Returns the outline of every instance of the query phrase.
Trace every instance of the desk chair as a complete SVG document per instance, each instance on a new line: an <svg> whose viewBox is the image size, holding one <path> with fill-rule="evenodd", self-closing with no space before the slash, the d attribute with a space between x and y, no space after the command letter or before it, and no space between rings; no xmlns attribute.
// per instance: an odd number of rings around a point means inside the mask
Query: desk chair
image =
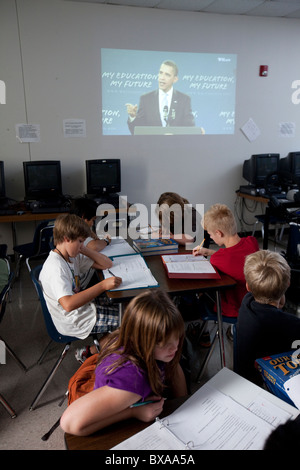
<svg viewBox="0 0 300 470"><path fill-rule="evenodd" d="M283 254L291 269L291 278L290 285L286 293L286 298L291 304L292 310L296 310L298 314L300 311L299 290L300 286L300 225L296 223L292 222L289 225L289 233L287 247L286 252Z"/></svg>
<svg viewBox="0 0 300 470"><path fill-rule="evenodd" d="M283 236L284 230L286 224L286 220L272 216L270 216L270 220L269 224L275 226L275 241L281 241ZM262 238L264 238L264 228L265 216L266 215L262 214L261 215L257 215L255 216L256 220L254 224L253 229L252 236L255 236L256 229L258 224L260 223L261 225ZM280 233L279 230L279 229L281 225L281 228Z"/></svg>
<svg viewBox="0 0 300 470"><path fill-rule="evenodd" d="M300 225L296 223L292 222L289 225L289 232L287 248L286 253L286 259L289 264L291 268L300 269Z"/></svg>
<svg viewBox="0 0 300 470"><path fill-rule="evenodd" d="M55 373L61 364L67 353L70 347L72 342L80 340L78 338L70 336L66 336L59 333L55 327L50 314L48 310L39 279L39 275L42 268L42 264L30 270L30 275L38 294L41 305L45 323L48 334L50 336L51 340L47 346L39 359L37 363L41 364L49 350L50 346L53 342L60 343L64 344L64 347L57 360L44 383L32 403L30 407L30 411L34 409L38 402L50 383ZM99 343L95 334L94 337L94 343L99 351Z"/></svg>
<svg viewBox="0 0 300 470"><path fill-rule="evenodd" d="M217 314L211 311L206 306L206 311L200 317L203 322L199 332L199 338L201 337L202 333L208 325L208 322L214 322L213 338L210 346L206 354L201 366L199 370L196 378L196 382L200 382L203 376L209 361L211 357L215 347L216 343L219 338L219 334L218 321ZM222 315L222 322L235 326L237 322L237 317L230 317ZM235 347L236 341L235 334L237 329L233 328L233 332L234 336L233 340L233 344Z"/></svg>
<svg viewBox="0 0 300 470"><path fill-rule="evenodd" d="M16 274L18 277L20 268L21 261L25 258L27 267L30 273L31 269L29 262L31 258L46 257L49 253L53 246L53 236L54 220L50 220L41 222L36 228L32 242L21 245L14 246L13 248L14 252L17 256L16 269L15 268Z"/></svg>
<svg viewBox="0 0 300 470"><path fill-rule="evenodd" d="M0 258L0 280L6 283L1 285L0 300L0 324L4 316L6 310L6 306L9 296L13 280L13 274L10 269L10 266L8 258ZM0 335L1 345L5 347L1 349L1 353L7 351L17 363L23 371L27 372L27 368L14 352L8 345ZM3 396L0 393L0 402L8 412L12 418L16 418L16 413ZM4 247L1 245L1 249Z"/></svg>

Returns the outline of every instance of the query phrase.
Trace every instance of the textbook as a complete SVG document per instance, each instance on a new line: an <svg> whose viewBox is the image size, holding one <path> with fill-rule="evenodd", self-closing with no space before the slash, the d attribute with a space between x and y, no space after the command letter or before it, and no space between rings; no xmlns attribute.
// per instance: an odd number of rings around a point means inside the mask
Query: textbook
<svg viewBox="0 0 300 470"><path fill-rule="evenodd" d="M203 256L193 256L193 254L177 254L171 255L163 255L161 256L163 264L167 272L168 278L176 278L199 279L220 279L220 275L214 268L208 260Z"/></svg>
<svg viewBox="0 0 300 470"><path fill-rule="evenodd" d="M110 290L113 291L118 291L130 289L147 288L158 286L158 283L152 274L143 257L137 253L132 254L116 256L111 257L113 264L112 268L103 270L103 275L105 279L112 276L121 277L122 281L121 285L117 288Z"/></svg>
<svg viewBox="0 0 300 470"><path fill-rule="evenodd" d="M255 366L259 371L266 386L272 393L288 403L295 406L286 389L286 382L300 373L300 356L295 353L295 349L291 351L261 358L255 360ZM292 355L296 354L295 357Z"/></svg>
<svg viewBox="0 0 300 470"><path fill-rule="evenodd" d="M166 252L170 253L174 253L178 252L178 244L175 240L162 238L158 239L154 239L148 238L150 239L139 239L133 240L133 246L136 250L144 255L144 256L162 254Z"/></svg>

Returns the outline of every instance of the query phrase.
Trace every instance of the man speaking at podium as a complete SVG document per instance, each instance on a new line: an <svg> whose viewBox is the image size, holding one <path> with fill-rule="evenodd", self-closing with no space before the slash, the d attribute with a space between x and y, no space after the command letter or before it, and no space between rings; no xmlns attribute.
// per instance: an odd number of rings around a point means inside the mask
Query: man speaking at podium
<svg viewBox="0 0 300 470"><path fill-rule="evenodd" d="M178 68L174 61L167 60L163 62L159 70L158 81L159 89L145 94L141 96L139 106L127 103L128 121L128 128L133 135L135 126L189 126L195 126L195 123L191 108L191 100L189 96L174 89L173 86L178 80Z"/></svg>

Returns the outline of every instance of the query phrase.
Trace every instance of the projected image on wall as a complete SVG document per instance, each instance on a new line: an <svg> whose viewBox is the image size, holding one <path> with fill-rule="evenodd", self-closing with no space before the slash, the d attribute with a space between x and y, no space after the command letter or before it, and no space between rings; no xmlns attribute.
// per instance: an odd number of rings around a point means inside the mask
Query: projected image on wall
<svg viewBox="0 0 300 470"><path fill-rule="evenodd" d="M233 54L192 53L111 49L101 49L102 103L102 129L103 135L121 135L200 134L234 134L235 105L236 73L237 56Z"/></svg>

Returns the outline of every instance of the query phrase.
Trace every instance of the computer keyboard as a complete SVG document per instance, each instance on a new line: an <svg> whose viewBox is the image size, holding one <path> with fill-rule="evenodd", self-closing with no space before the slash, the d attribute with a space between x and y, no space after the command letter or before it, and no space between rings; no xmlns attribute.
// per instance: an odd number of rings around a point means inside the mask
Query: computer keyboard
<svg viewBox="0 0 300 470"><path fill-rule="evenodd" d="M13 215L17 214L17 211L16 210L8 209L0 209L0 216L3 215L1 216L6 215Z"/></svg>
<svg viewBox="0 0 300 470"><path fill-rule="evenodd" d="M289 214L293 214L298 215L300 214L300 207L289 207L291 208L286 208L286 209Z"/></svg>
<svg viewBox="0 0 300 470"><path fill-rule="evenodd" d="M59 207L40 207L32 208L32 213L63 213L68 212L71 210L67 207L65 206L61 206Z"/></svg>
<svg viewBox="0 0 300 470"><path fill-rule="evenodd" d="M270 192L269 194L268 191L265 195L267 196L265 197L274 197L278 199L286 199L286 193L282 192L278 193L274 193Z"/></svg>

